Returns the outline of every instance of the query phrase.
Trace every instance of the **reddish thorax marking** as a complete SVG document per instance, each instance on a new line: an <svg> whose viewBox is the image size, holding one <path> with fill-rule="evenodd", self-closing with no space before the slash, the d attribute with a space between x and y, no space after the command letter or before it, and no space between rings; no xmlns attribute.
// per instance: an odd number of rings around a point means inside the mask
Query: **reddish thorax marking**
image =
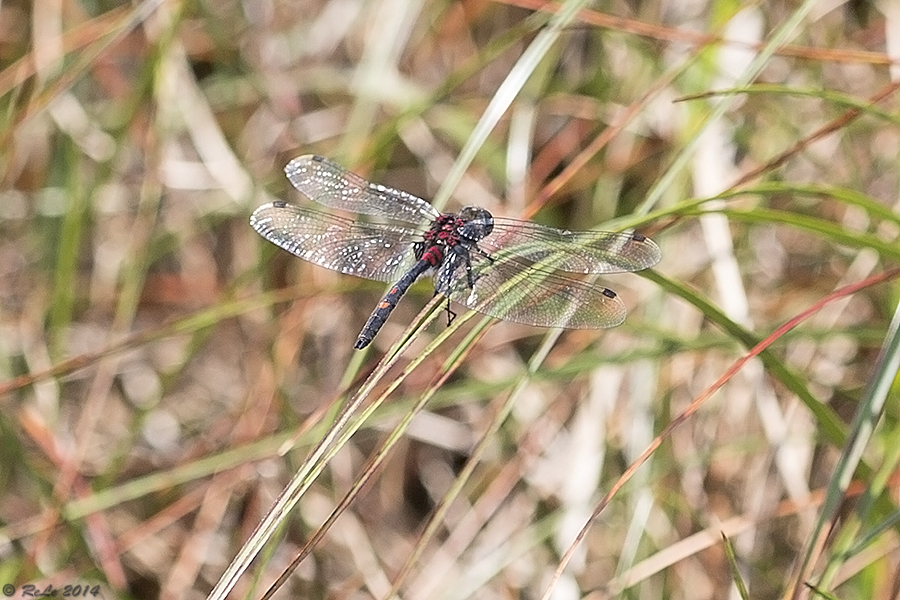
<svg viewBox="0 0 900 600"><path fill-rule="evenodd" d="M436 219L432 227L423 234L425 249L420 259L424 259L436 268L443 260L444 256L444 246L451 247L456 245L460 242L458 230L466 223L452 214L444 214Z"/></svg>

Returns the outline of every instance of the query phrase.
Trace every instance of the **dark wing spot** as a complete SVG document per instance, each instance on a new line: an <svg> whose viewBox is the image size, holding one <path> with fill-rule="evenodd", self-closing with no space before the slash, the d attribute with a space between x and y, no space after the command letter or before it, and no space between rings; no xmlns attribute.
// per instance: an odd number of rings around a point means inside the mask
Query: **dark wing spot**
<svg viewBox="0 0 900 600"><path fill-rule="evenodd" d="M603 295L604 295L610 298L614 298L617 296L615 292L610 289L606 288L602 291Z"/></svg>

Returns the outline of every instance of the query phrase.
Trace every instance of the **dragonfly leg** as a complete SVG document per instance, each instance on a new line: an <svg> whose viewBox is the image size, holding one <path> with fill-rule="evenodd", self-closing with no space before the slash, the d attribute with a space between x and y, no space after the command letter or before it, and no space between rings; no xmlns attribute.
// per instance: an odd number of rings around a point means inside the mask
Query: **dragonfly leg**
<svg viewBox="0 0 900 600"><path fill-rule="evenodd" d="M494 260L491 256L476 245L475 245L471 248L482 257L492 263L494 262Z"/></svg>
<svg viewBox="0 0 900 600"><path fill-rule="evenodd" d="M458 315L450 308L450 300L448 296L446 299L446 305L445 310L447 314L447 325L449 328L454 318ZM439 293L436 289L433 296L433 297L438 295Z"/></svg>
<svg viewBox="0 0 900 600"><path fill-rule="evenodd" d="M450 305L450 300L451 299L447 298L446 307L445 309L447 314L447 326L450 326L453 320L457 315L454 311L451 310Z"/></svg>
<svg viewBox="0 0 900 600"><path fill-rule="evenodd" d="M464 256L466 267L467 284L470 290L473 289L478 277L474 275L471 262L471 254L467 252ZM491 256L482 250L476 245L474 245L470 248L473 250L490 263L493 264L494 260Z"/></svg>

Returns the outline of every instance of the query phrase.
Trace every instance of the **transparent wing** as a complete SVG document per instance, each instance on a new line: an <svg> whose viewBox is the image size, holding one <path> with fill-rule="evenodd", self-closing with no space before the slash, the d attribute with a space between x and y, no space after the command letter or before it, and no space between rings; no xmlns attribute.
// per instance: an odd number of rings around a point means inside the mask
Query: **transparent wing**
<svg viewBox="0 0 900 600"><path fill-rule="evenodd" d="M291 160L285 168L285 172L292 185L302 194L314 202L330 207L362 214L382 216L414 224L429 225L440 213L426 201L409 193L372 183L321 156L306 155Z"/></svg>
<svg viewBox="0 0 900 600"><path fill-rule="evenodd" d="M386 282L393 282L409 269L415 262L413 243L422 239L419 232L399 226L359 222L326 213L281 202L275 202L260 206L251 214L250 225L261 235L269 241L303 259L323 267L351 275Z"/></svg>
<svg viewBox="0 0 900 600"><path fill-rule="evenodd" d="M477 243L488 255L500 251L519 256L531 262L547 261L548 265L564 271L579 273L610 273L638 271L654 265L660 260L661 254L659 247L651 240L639 234L588 231L578 232L567 231L519 220L495 217L493 232Z"/></svg>
<svg viewBox="0 0 900 600"><path fill-rule="evenodd" d="M580 329L595 329L612 327L621 324L625 320L626 310L624 304L612 290L539 268L511 255L502 256L496 255L489 259L473 252L471 256L473 287L469 288L469 278L460 258L454 266L449 260L442 268L456 268L453 276L437 276L438 287L438 291L455 301L479 312L501 319L535 326Z"/></svg>

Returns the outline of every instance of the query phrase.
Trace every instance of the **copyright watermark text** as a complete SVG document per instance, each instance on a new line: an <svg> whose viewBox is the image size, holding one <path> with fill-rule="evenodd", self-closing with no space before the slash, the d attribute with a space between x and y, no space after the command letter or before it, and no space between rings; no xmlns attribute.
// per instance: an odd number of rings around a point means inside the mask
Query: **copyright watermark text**
<svg viewBox="0 0 900 600"><path fill-rule="evenodd" d="M39 585L35 584L25 584L18 586L9 583L0 586L0 590L4 597L35 598L99 598L101 589L98 584L69 584L57 586L50 584Z"/></svg>

